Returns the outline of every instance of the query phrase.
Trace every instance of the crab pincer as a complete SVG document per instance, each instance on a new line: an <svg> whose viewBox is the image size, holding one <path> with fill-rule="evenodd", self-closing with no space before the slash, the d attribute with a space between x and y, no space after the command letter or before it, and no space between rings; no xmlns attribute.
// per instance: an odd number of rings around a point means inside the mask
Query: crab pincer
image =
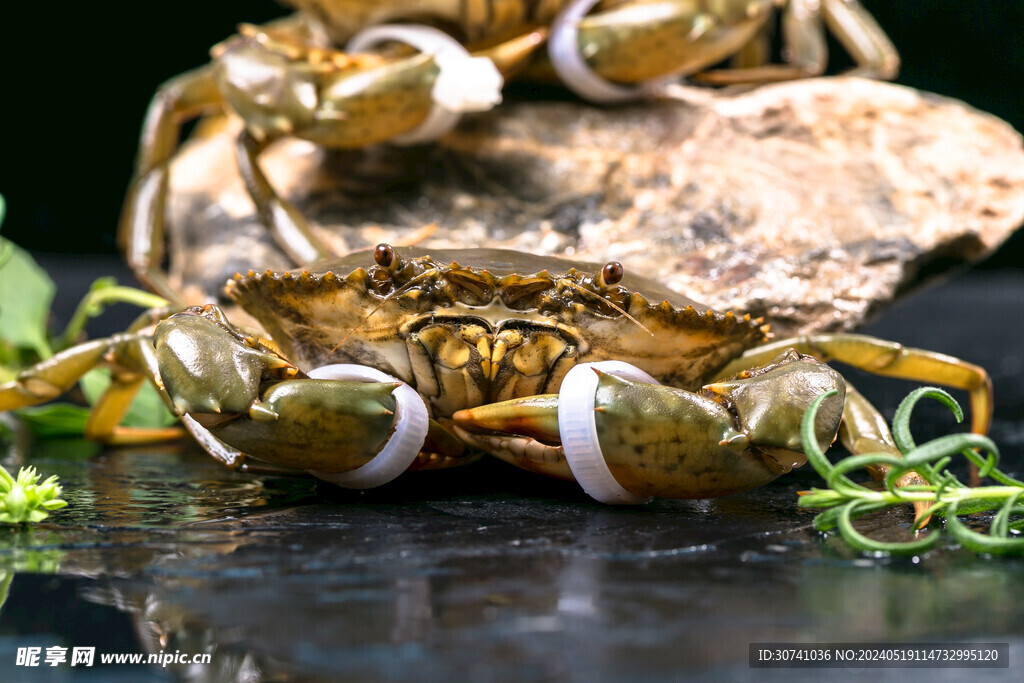
<svg viewBox="0 0 1024 683"><path fill-rule="evenodd" d="M225 463L239 468L242 452L263 458L278 467L310 471L321 478L345 486L369 488L388 482L406 470L418 456L429 432L429 419L423 402L409 386L382 372L356 365L329 365L305 374L265 345L231 325L216 306L188 309L167 319L156 331L154 342L162 382L177 413L183 416L186 426Z"/></svg>
<svg viewBox="0 0 1024 683"><path fill-rule="evenodd" d="M799 436L790 427L817 396L834 389L838 391L817 415L816 432L821 444L834 441L842 415L845 383L838 373L814 359L790 351L766 366L731 379L710 384L695 392L664 386L642 371L622 362L605 362L576 366L563 380L559 394L509 401L456 412L452 417L462 438L519 464L546 447L551 471L563 463L592 497L607 503L641 503L653 496L680 498L703 498L745 491L762 485L806 462Z"/></svg>

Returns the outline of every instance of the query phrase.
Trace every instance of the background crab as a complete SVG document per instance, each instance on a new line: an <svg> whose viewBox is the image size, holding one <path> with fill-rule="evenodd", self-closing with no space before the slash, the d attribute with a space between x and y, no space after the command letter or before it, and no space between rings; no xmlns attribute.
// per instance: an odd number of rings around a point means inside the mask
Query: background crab
<svg viewBox="0 0 1024 683"><path fill-rule="evenodd" d="M242 25L239 34L213 49L214 62L168 81L154 97L142 133L135 174L122 215L121 244L137 276L153 290L175 301L178 295L161 272L169 165L176 151L181 123L205 112L231 110L246 122L237 142L238 167L262 221L295 264L308 263L333 255L310 230L302 214L279 196L259 166L259 155L278 138L297 137L331 148L356 148L387 141L410 145L438 138L453 127L461 112L487 109L498 101L502 78L479 63L524 80L550 81L555 76L582 97L600 102L643 97L651 88L635 85L696 72L711 83L763 82L823 73L826 62L823 18L866 75L892 79L899 65L896 51L873 19L854 0L790 1L782 22L788 65L766 65L765 29L777 2L736 0L709 7L679 0L604 2L594 10L595 1L413 4L398 2L370 3L360 0L299 0L297 14L264 27ZM729 56L735 56L742 67L734 71L705 71ZM407 22L429 26L382 26L382 22ZM395 48L395 42L413 45L418 54ZM368 52L383 43L383 52Z"/></svg>

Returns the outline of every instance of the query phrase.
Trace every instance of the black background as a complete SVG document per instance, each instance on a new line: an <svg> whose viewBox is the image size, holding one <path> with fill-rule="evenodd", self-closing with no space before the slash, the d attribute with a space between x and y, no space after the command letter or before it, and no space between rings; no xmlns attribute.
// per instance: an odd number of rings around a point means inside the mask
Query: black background
<svg viewBox="0 0 1024 683"><path fill-rule="evenodd" d="M0 191L8 201L8 216L2 233L31 250L83 254L115 252L114 235L123 195L131 173L138 131L149 99L161 81L206 61L209 47L233 32L238 22L264 22L288 11L270 0L231 1L179 0L173 3L138 4L131 8L92 3L22 5L19 10L29 14L9 23L2 43L6 80L0 108L4 143L0 165ZM960 99L1009 121L1018 130L1024 130L1024 3L1006 0L864 0L899 49L904 62L898 82ZM1024 239L1017 236L987 267L1016 267Z"/></svg>

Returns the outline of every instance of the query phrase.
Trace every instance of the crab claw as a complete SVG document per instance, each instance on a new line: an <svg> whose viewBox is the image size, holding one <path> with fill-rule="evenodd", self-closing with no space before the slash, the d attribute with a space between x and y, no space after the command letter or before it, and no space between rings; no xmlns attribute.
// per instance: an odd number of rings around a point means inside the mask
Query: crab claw
<svg viewBox="0 0 1024 683"><path fill-rule="evenodd" d="M373 488L396 478L414 462L426 443L429 452L440 456L458 456L462 447L430 421L423 400L407 385L379 371L361 366L324 366L306 376L271 349L233 327L215 306L187 309L159 325L153 337L163 385L176 411L186 417L186 426L218 458L231 467L240 467L245 453L278 468L306 470L323 479L351 488ZM426 442L432 426L435 437Z"/></svg>
<svg viewBox="0 0 1024 683"><path fill-rule="evenodd" d="M330 473L340 473L360 467L371 460L389 439L396 408L394 395L397 383L303 379L279 382L264 391L259 398L260 411L251 417L244 415L208 427L209 431L222 441L237 449L276 466Z"/></svg>
<svg viewBox="0 0 1024 683"><path fill-rule="evenodd" d="M245 334L230 324L219 308L211 305L186 309L160 323L154 333L154 343L161 382L179 416L188 413L247 413L258 399L261 382L273 378L282 379L299 376L298 369L252 337Z"/></svg>
<svg viewBox="0 0 1024 683"><path fill-rule="evenodd" d="M782 459L787 458L786 452L803 454L799 426L805 412L816 398L834 389L839 393L823 402L817 416L815 427L816 436L820 444L831 444L835 439L845 404L845 382L835 370L811 356L801 354L790 348L765 366L745 372L734 378L717 382L704 386L700 393L720 403L735 416L752 442L760 450L767 453L779 453Z"/></svg>
<svg viewBox="0 0 1024 683"><path fill-rule="evenodd" d="M606 502L637 503L651 496L679 498L707 498L745 491L764 484L806 462L799 439L800 418L813 399L832 389L840 390L819 413L816 428L821 443L830 443L835 437L841 417L845 384L838 372L809 357L786 353L764 368L709 386L696 393L620 376L622 369L602 370L601 364L577 366L565 377L560 395L537 397L530 401L510 401L456 413L453 418L461 435L473 444L526 469L540 469L538 453L546 455L546 473L576 478L593 497ZM595 448L586 445L587 439L567 434L565 410L593 414ZM590 395L567 396L566 386L575 384L574 375L596 377L596 387Z"/></svg>

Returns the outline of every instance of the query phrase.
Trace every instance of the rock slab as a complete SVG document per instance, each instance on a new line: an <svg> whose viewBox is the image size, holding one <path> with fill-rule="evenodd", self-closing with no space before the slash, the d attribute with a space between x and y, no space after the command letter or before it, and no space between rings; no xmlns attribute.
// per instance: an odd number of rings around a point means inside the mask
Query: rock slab
<svg viewBox="0 0 1024 683"><path fill-rule="evenodd" d="M853 329L919 279L921 269L935 263L979 261L993 251L1024 222L1024 145L1020 134L1002 121L955 101L889 84L851 77L806 80L735 92L673 87L656 101L616 108L598 108L575 102L515 102L470 118L438 145L421 148L380 147L361 152L328 152L297 139L278 142L261 161L275 186L309 216L318 235L340 254L386 241L396 245L501 247L603 263L614 259L716 309L746 312L767 318L777 335ZM262 228L234 167L233 140L239 123L228 118L185 146L172 168L171 217L171 275L196 301L216 298L223 283L234 271L293 268Z"/></svg>

